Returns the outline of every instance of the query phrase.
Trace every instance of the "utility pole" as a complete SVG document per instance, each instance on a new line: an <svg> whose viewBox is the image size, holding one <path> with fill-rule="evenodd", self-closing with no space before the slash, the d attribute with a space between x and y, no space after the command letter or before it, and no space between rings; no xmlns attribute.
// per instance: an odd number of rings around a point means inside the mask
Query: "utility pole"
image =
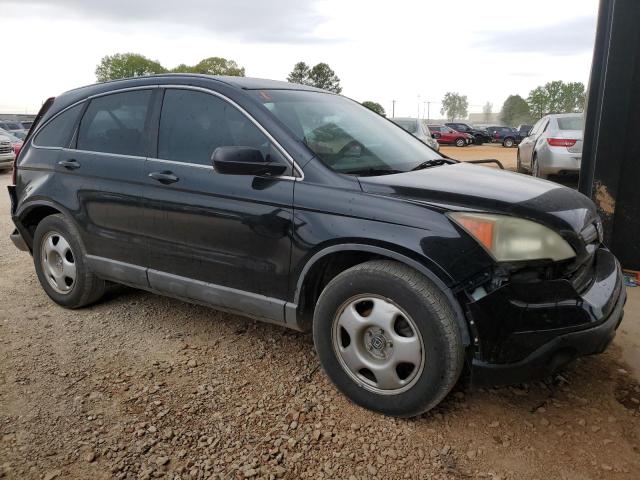
<svg viewBox="0 0 640 480"><path fill-rule="evenodd" d="M429 123L430 117L430 104L435 102L430 101L426 101L427 109L427 123Z"/></svg>
<svg viewBox="0 0 640 480"><path fill-rule="evenodd" d="M417 96L418 101L417 108L418 106L417 113L417 118L420 119L420 95Z"/></svg>
<svg viewBox="0 0 640 480"><path fill-rule="evenodd" d="M392 100L392 118L395 118L395 106L396 100Z"/></svg>

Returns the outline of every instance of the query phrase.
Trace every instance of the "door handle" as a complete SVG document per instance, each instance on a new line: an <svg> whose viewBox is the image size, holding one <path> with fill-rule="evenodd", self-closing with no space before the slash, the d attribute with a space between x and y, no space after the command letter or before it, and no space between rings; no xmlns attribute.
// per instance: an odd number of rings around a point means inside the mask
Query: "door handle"
<svg viewBox="0 0 640 480"><path fill-rule="evenodd" d="M59 165L69 170L74 170L80 168L81 165L74 159L71 159L67 160L63 160L58 162L58 166Z"/></svg>
<svg viewBox="0 0 640 480"><path fill-rule="evenodd" d="M179 178L170 171L162 171L160 172L155 172L149 173L149 177L161 183L166 185L180 181Z"/></svg>

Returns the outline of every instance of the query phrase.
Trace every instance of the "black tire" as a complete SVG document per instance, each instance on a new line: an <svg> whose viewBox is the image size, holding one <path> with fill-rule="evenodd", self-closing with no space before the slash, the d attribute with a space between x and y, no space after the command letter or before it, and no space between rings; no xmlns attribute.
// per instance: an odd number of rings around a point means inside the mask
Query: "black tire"
<svg viewBox="0 0 640 480"><path fill-rule="evenodd" d="M455 142L454 142L457 147L464 147L467 145L467 141L464 138L460 137L455 139Z"/></svg>
<svg viewBox="0 0 640 480"><path fill-rule="evenodd" d="M58 304L67 308L79 308L90 304L98 300L104 293L106 286L105 281L99 278L89 270L86 264L86 252L81 242L79 233L74 224L61 214L57 214L46 217L40 222L35 230L33 248L33 258L36 272L41 285L49 297ZM62 293L56 291L47 278L43 264L43 241L47 240L49 236L56 233L62 236L69 245L73 262L75 266L76 276L68 292Z"/></svg>
<svg viewBox="0 0 640 480"><path fill-rule="evenodd" d="M514 146L515 145L515 141L513 138L509 137L508 137L503 140L503 147L510 148Z"/></svg>
<svg viewBox="0 0 640 480"><path fill-rule="evenodd" d="M526 169L522 166L520 154L520 150L518 148L517 155L517 167L516 169L517 173L528 173Z"/></svg>
<svg viewBox="0 0 640 480"><path fill-rule="evenodd" d="M482 145L484 142L484 140L482 136L480 135L478 135L474 137L474 144L477 145Z"/></svg>
<svg viewBox="0 0 640 480"><path fill-rule="evenodd" d="M539 165L537 155L535 152L532 158L531 173L531 175L535 177L536 178L546 179L547 177L539 171Z"/></svg>
<svg viewBox="0 0 640 480"><path fill-rule="evenodd" d="M314 314L313 335L315 346L324 370L339 390L358 405L388 415L402 417L412 417L434 408L447 395L460 376L464 359L464 347L453 309L444 293L432 282L420 273L400 263L384 260L376 260L357 265L341 273L329 282L319 297ZM415 375L409 388L397 393L386 394L373 392L362 382L356 381L339 359L334 346L334 322L345 308L345 304L362 295L372 295L393 303L402 308L411 318L418 330L423 347L421 351L423 368Z"/></svg>

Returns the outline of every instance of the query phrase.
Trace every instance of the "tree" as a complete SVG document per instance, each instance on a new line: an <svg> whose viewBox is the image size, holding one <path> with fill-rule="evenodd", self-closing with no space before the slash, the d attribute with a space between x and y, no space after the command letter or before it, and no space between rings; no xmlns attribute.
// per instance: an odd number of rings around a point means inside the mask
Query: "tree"
<svg viewBox="0 0 640 480"><path fill-rule="evenodd" d="M291 83L297 83L327 90L337 93L341 93L342 89L340 85L340 80L332 69L325 63L318 63L312 69L304 62L297 62L292 71L287 78L287 81Z"/></svg>
<svg viewBox="0 0 640 480"><path fill-rule="evenodd" d="M484 123L490 123L491 119L493 104L487 101L483 107L483 117Z"/></svg>
<svg viewBox="0 0 640 480"><path fill-rule="evenodd" d="M386 116L386 113L382 105L376 102L370 101L363 101L362 105L379 114L379 115Z"/></svg>
<svg viewBox="0 0 640 480"><path fill-rule="evenodd" d="M123 78L148 75L168 72L159 62L151 60L139 54L129 53L104 56L95 71L98 82ZM200 61L197 65L190 66L183 63L172 69L170 71L176 73L198 73L212 75L245 76L245 69L239 66L235 61L226 59L221 57L210 57Z"/></svg>
<svg viewBox="0 0 640 480"><path fill-rule="evenodd" d="M441 114L446 114L447 118L451 120L466 118L468 114L468 103L467 96L460 95L456 92L447 92L444 97L442 103L442 107L440 111Z"/></svg>
<svg viewBox="0 0 640 480"><path fill-rule="evenodd" d="M305 85L309 85L309 79L310 69L308 65L304 62L299 62L294 65L294 67L292 71L287 78L287 82L294 83Z"/></svg>
<svg viewBox="0 0 640 480"><path fill-rule="evenodd" d="M546 93L543 87L539 86L530 92L527 101L534 120L540 119L542 117L547 113L548 103Z"/></svg>
<svg viewBox="0 0 640 480"><path fill-rule="evenodd" d="M309 71L309 78L310 84L317 88L323 89L337 93L341 93L342 89L340 85L340 80L332 69L325 63L318 63Z"/></svg>
<svg viewBox="0 0 640 480"><path fill-rule="evenodd" d="M239 76L241 77L245 76L245 71L244 67L240 67L235 61L226 59L221 57L210 57L202 60L192 68L193 73L212 75Z"/></svg>
<svg viewBox="0 0 640 480"><path fill-rule="evenodd" d="M563 113L582 112L584 108L585 98L585 88L583 83L577 82L564 83L563 81L552 81L531 91L527 100L531 111L535 119L539 118L550 113Z"/></svg>
<svg viewBox="0 0 640 480"><path fill-rule="evenodd" d="M519 95L510 95L505 101L502 108L500 117L502 122L506 125L515 126L521 124L525 124L531 122L531 112L528 103Z"/></svg>
<svg viewBox="0 0 640 480"><path fill-rule="evenodd" d="M104 82L109 80L163 73L167 70L158 62L147 58L140 54L128 53L118 54L103 57L96 68L95 72L98 82Z"/></svg>

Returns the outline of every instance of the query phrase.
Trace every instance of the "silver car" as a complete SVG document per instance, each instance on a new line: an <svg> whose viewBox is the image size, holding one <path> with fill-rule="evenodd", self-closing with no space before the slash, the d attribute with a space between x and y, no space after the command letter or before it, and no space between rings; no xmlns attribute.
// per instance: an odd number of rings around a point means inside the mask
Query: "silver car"
<svg viewBox="0 0 640 480"><path fill-rule="evenodd" d="M12 168L15 157L14 151L11 142L9 138L0 135L0 170L8 169Z"/></svg>
<svg viewBox="0 0 640 480"><path fill-rule="evenodd" d="M406 117L394 117L396 118L389 119L405 130L410 133L433 149L439 152L439 143L433 138L425 120Z"/></svg>
<svg viewBox="0 0 640 480"><path fill-rule="evenodd" d="M531 173L534 177L546 178L550 175L576 174L580 171L583 141L584 119L583 114L551 114L542 118L534 125L529 134L518 146L517 165L517 171L521 173Z"/></svg>

